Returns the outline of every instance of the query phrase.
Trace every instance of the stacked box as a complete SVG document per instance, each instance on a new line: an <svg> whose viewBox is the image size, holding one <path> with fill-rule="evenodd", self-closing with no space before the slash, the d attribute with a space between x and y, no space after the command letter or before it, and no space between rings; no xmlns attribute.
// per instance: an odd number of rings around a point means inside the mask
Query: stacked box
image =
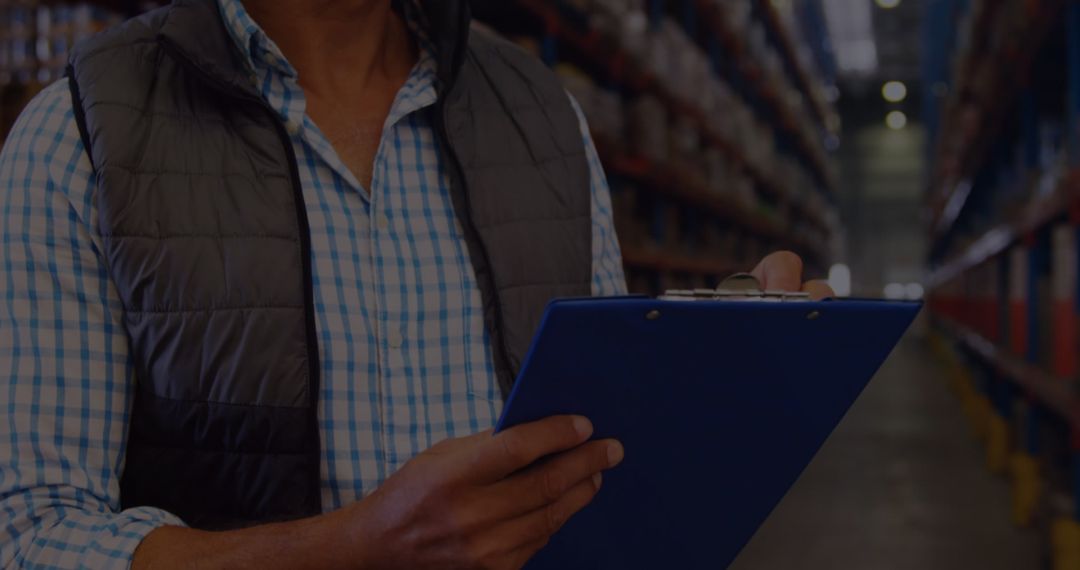
<svg viewBox="0 0 1080 570"><path fill-rule="evenodd" d="M974 268L968 272L969 277L967 281L967 300L965 309L967 325L984 337L989 338L991 333L989 323L989 317L992 313L991 307L992 301L992 291L986 278L990 267L985 263Z"/></svg>
<svg viewBox="0 0 1080 570"><path fill-rule="evenodd" d="M988 339L995 343L1001 341L1001 325L998 308L1001 301L998 279L1001 261L997 258L993 258L984 264L980 270L981 292L981 300L980 313L982 328L982 334Z"/></svg>
<svg viewBox="0 0 1080 570"><path fill-rule="evenodd" d="M645 246L648 241L649 230L647 222L641 214L641 204L639 200L639 189L629 184L622 184L617 189L613 186L612 195L612 201L613 215L615 227L620 243L623 247L638 248Z"/></svg>
<svg viewBox="0 0 1080 570"><path fill-rule="evenodd" d="M63 76L71 45L123 20L123 15L84 2L76 3L22 1L18 2L0 2L0 68L0 137L6 137L8 130L27 103L45 86ZM153 7L153 3L144 3L140 7Z"/></svg>
<svg viewBox="0 0 1080 570"><path fill-rule="evenodd" d="M1028 277L1029 258L1028 248L1023 246L1014 246L1009 253L1009 285L1008 289L1009 311L1009 348L1016 356L1027 357L1028 337L1027 306L1028 298Z"/></svg>
<svg viewBox="0 0 1080 570"><path fill-rule="evenodd" d="M649 94L638 98L630 106L627 124L629 143L631 152L658 162L665 161L669 155L668 144L668 126L667 109L659 99Z"/></svg>
<svg viewBox="0 0 1080 570"><path fill-rule="evenodd" d="M1035 334L1034 346L1029 346L1029 359L1043 370L1050 371L1054 367L1055 323L1052 272L1052 235L1048 230L1032 249L1032 256L1030 270L1035 294L1033 299L1029 299L1029 303L1035 303L1029 312L1029 318L1034 318L1036 322Z"/></svg>
<svg viewBox="0 0 1080 570"><path fill-rule="evenodd" d="M1073 378L1077 372L1077 353L1078 345L1076 300L1077 282L1077 227L1067 224L1062 224L1054 227L1052 235L1052 296L1053 350L1052 369L1055 375L1065 378Z"/></svg>

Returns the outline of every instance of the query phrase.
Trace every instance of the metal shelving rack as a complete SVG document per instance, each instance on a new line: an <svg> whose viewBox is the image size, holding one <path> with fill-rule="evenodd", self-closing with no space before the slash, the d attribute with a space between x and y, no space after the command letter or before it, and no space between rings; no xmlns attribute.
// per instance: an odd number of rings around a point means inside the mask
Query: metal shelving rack
<svg viewBox="0 0 1080 570"><path fill-rule="evenodd" d="M939 318L938 326L974 356L1009 378L1028 397L1036 401L1061 419L1074 430L1080 430L1080 398L1070 391L1066 381L1014 354L969 328L946 318Z"/></svg>
<svg viewBox="0 0 1080 570"><path fill-rule="evenodd" d="M965 53L960 61L952 90L943 110L942 134L936 142L936 149L928 200L931 216L932 239L941 240L950 231L965 207L971 179L988 159L990 145L996 138L1018 98L1022 96L1021 85L1030 79L1032 61L1047 34L1062 13L1064 0L1037 0L1028 3L1030 19L1007 36L1005 40L990 46L987 35L998 17L1002 17L1004 2L981 2L981 11L972 23L972 46L978 46Z"/></svg>
<svg viewBox="0 0 1080 570"><path fill-rule="evenodd" d="M766 204L827 236L834 232L833 223L799 200L793 198L774 175L747 159L742 143L708 127L705 110L677 95L612 39L590 27L586 17L566 1L516 0L500 7L500 16L482 20L498 31L503 31L503 20L516 8L515 17L534 20L545 62L554 66L563 54L571 53L576 61L584 61L601 82L627 96L649 94L660 100L669 114L686 118L700 127L703 141L721 152L754 182L755 191ZM650 0L647 11L654 22L674 10L685 30L707 55L718 48L729 59L726 72L734 74L738 92L772 128L790 156L794 156L814 178L829 203L837 183L835 172L824 146L824 139L838 123L834 112L813 87L811 75L796 58L794 42L772 4L766 0L754 0L753 11L766 28L770 40L781 55L788 80L796 87L815 122L814 134L800 129L795 108L785 102L780 87L772 84L760 65L750 57L709 0ZM616 143L598 134L594 137L617 199L619 182L625 182L663 202L691 209L772 248L792 249L804 256L811 271L824 272L831 254L827 243L799 236L775 217L752 208L729 195L713 193L699 181L685 175L676 166L629 154ZM716 259L699 253L660 246L642 246L623 243L624 264L630 274L648 274L651 292L658 292L662 275L679 274L715 282L732 272L748 269L753 253L738 259ZM650 224L655 233L663 233L663 222Z"/></svg>
<svg viewBox="0 0 1080 570"><path fill-rule="evenodd" d="M948 97L937 102L942 76L926 76L928 109L941 108L940 118L927 119L937 134L926 197L930 241L928 285L929 308L934 329L963 363L956 373L983 413L972 415L973 427L987 442L988 466L1012 478L1014 519L1018 525L1047 527L1051 553L1058 566L1080 555L1080 348L1080 282L1075 276L1080 246L1080 0L982 1L970 2L969 39L964 52L955 55ZM1046 144L1043 121L1062 125L1062 155L1049 162L1041 155ZM939 21L923 49L936 54L953 38L934 37L955 31ZM931 8L933 17L961 13L961 3L947 0ZM1004 163L1012 176L998 177ZM946 66L930 65L925 69L941 71Z"/></svg>
<svg viewBox="0 0 1080 570"><path fill-rule="evenodd" d="M43 39L36 36L40 8L48 8L51 13L48 17L51 26L57 26L56 8L63 6L69 8L88 8L94 12L120 18L132 17L154 4L140 0L20 0L16 2L6 2L0 8L5 20L0 25L7 27L0 35L6 43L0 76L0 143L6 138L8 129L24 106L42 89L62 75L66 61L65 52L55 52L57 37L44 38L52 59L43 62L38 59ZM13 44L18 41L31 44L16 50ZM94 25L105 25L97 20L101 14L96 14L91 19ZM70 12L67 19L62 21L66 27L72 25ZM17 52L23 55L18 62L14 56ZM43 75L38 73L42 67L47 71ZM19 10L20 16L12 15L15 10ZM92 32L82 29L83 34Z"/></svg>
<svg viewBox="0 0 1080 570"><path fill-rule="evenodd" d="M745 57L743 48L722 21L722 16L716 12L714 5L705 0L697 0L696 4L711 33L724 47L726 52L740 61L740 71L749 87L750 96L765 103L772 113L771 120L778 130L786 132L793 140L798 153L809 166L821 185L831 193L836 187L835 175L828 163L821 140L812 140L796 128L797 122L791 109L783 104L779 89L768 82L757 63ZM775 9L768 0L757 0L755 6L766 27L772 31L789 70L794 70L793 77L805 100L810 101L821 129L827 131L830 122L827 117L836 111L825 111L824 103L819 100L810 85L806 72L799 64L794 55L793 44L789 34L781 23Z"/></svg>

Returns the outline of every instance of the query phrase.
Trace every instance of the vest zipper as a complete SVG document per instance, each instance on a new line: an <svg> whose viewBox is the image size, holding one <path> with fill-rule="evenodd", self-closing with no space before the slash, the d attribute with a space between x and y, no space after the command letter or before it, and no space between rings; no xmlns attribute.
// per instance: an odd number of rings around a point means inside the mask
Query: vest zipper
<svg viewBox="0 0 1080 570"><path fill-rule="evenodd" d="M309 414L309 425L313 435L312 456L312 502L318 513L322 511L320 481L321 459L321 443L318 419L318 411L320 380L320 368L318 344L314 310L310 228L298 170L297 157L289 134L277 115L264 100L264 107L272 116L272 120L276 128L287 155L301 242L301 258L303 278L305 309L305 326L307 339L309 372L309 396L311 400Z"/></svg>
<svg viewBox="0 0 1080 570"><path fill-rule="evenodd" d="M465 210L464 215L458 213L457 217L467 235L467 239L475 243L489 275L489 283L494 322L489 334L494 345L493 356L496 360L496 378L504 401L508 396L515 380L514 374L505 341L502 337L503 322L498 289L492 274L490 256L485 245L479 236L479 232L473 219L471 201L466 190L462 166L456 151L450 141L446 115L446 98L451 90L448 85L438 103L436 124L439 137L449 157L451 181L460 192ZM507 378L499 378L500 360ZM477 275L478 281L482 277Z"/></svg>
<svg viewBox="0 0 1080 570"><path fill-rule="evenodd" d="M286 153L297 218L300 241L305 310L305 323L309 370L309 428L312 432L310 498L314 511L306 514L313 515L321 513L321 442L318 421L318 404L320 380L320 369L318 343L314 311L310 229L302 187L300 181L296 154L290 136L277 113L269 103L256 94L244 91L205 71L187 57L180 48L164 37L159 37L160 44L176 60L202 78L222 94L230 97L255 103L269 115Z"/></svg>

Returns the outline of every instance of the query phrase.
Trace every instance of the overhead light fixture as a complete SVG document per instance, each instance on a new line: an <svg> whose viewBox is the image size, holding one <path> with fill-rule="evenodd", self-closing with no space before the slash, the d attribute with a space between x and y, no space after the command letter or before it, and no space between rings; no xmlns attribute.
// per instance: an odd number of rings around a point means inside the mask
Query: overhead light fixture
<svg viewBox="0 0 1080 570"><path fill-rule="evenodd" d="M884 9L891 9L895 8L899 5L901 0L876 0L876 4L880 7Z"/></svg>
<svg viewBox="0 0 1080 570"><path fill-rule="evenodd" d="M828 283L837 297L847 297L851 295L851 272L849 267L845 264L835 264L830 268L828 276Z"/></svg>
<svg viewBox="0 0 1080 570"><path fill-rule="evenodd" d="M885 299L890 300L901 300L905 298L907 293L903 284L899 283L889 283L884 287L883 292Z"/></svg>
<svg viewBox="0 0 1080 570"><path fill-rule="evenodd" d="M901 283L889 283L884 287L883 294L886 299L891 300L911 300L913 301L920 300L925 296L925 291L923 285L916 283L903 284Z"/></svg>
<svg viewBox="0 0 1080 570"><path fill-rule="evenodd" d="M882 88L882 94L885 100L891 103L898 103L907 98L907 87L903 82L897 81L889 81L884 84Z"/></svg>
<svg viewBox="0 0 1080 570"><path fill-rule="evenodd" d="M853 2L849 0L824 0L825 18L830 39L838 68L841 73L853 75L869 75L875 72L878 66L878 55L874 37L872 7L868 2Z"/></svg>
<svg viewBox="0 0 1080 570"><path fill-rule="evenodd" d="M906 127L908 120L906 114L900 111L890 111L886 117L886 125L893 130L901 130Z"/></svg>

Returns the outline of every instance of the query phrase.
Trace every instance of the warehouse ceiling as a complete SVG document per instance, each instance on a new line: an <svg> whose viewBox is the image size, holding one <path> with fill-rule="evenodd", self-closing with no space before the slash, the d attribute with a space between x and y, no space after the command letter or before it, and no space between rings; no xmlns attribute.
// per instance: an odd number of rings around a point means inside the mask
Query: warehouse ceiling
<svg viewBox="0 0 1080 570"><path fill-rule="evenodd" d="M881 87L886 81L901 81L908 87L908 96L901 109L911 118L920 117L921 81L922 22L926 0L901 0L895 8L883 9L872 0L862 0L865 19L858 17L860 9L853 9L852 0L824 0L835 58L838 64L838 83L841 99L837 106L842 110L846 126L880 123L883 114L897 106L882 100ZM870 66L865 50L871 50L874 57Z"/></svg>
<svg viewBox="0 0 1080 570"><path fill-rule="evenodd" d="M837 64L837 82L840 97L836 105L841 114L843 126L840 149L836 156L842 180L838 195L842 216L847 228L847 249L844 256L850 264L856 288L866 294L879 296L886 282L920 281L925 247L919 216L925 161L925 133L919 121L922 114L921 54L923 41L922 22L927 3L940 0L901 0L895 8L884 9L878 6L876 0L822 0L830 26L830 39ZM888 81L902 81L908 89L904 101L893 103L884 100L882 87ZM892 111L902 111L909 120L905 129L895 130L887 128L885 118ZM870 43L874 52L873 65L868 67L866 54L843 51L862 49Z"/></svg>
<svg viewBox="0 0 1080 570"><path fill-rule="evenodd" d="M925 8L923 0L902 0L897 7L890 9L874 8L873 13L873 26L879 61L878 78L888 80L894 79L909 82L917 82L920 78L920 67L922 42L921 23Z"/></svg>

